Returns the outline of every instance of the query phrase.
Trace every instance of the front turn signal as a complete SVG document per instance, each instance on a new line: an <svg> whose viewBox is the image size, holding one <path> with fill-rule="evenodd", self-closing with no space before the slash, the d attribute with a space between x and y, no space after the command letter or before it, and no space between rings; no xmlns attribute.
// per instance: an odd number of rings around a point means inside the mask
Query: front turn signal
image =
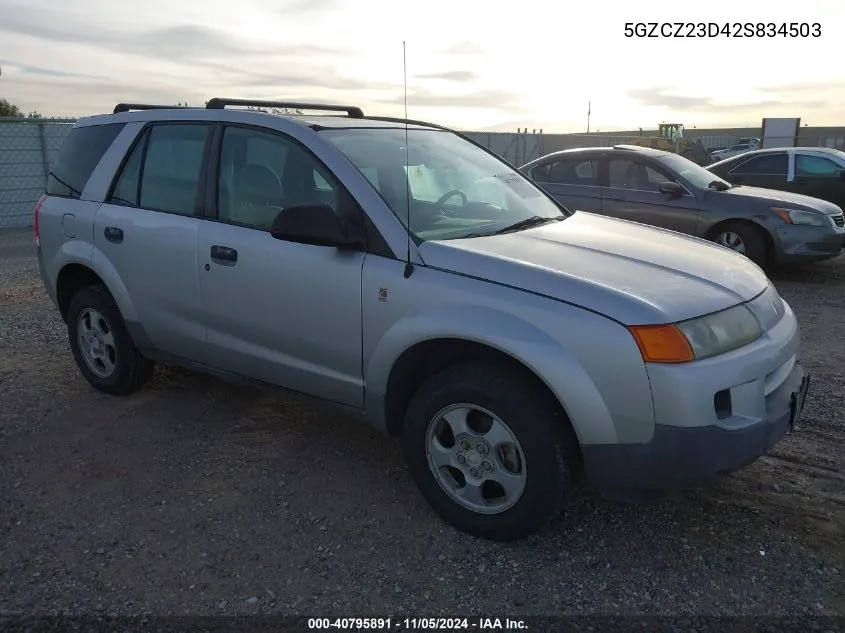
<svg viewBox="0 0 845 633"><path fill-rule="evenodd" d="M695 355L685 335L676 325L668 324L664 325L649 325L627 326L633 336L639 348L644 361L656 363L682 363L695 360Z"/></svg>

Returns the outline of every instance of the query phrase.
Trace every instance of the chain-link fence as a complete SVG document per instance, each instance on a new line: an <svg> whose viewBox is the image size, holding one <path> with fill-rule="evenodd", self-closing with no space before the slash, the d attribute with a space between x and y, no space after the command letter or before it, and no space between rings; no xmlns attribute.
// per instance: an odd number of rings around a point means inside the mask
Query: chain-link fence
<svg viewBox="0 0 845 633"><path fill-rule="evenodd" d="M0 229L26 227L32 223L33 207L37 199L45 190L47 176L59 149L71 128L73 120L0 118Z"/></svg>
<svg viewBox="0 0 845 633"><path fill-rule="evenodd" d="M33 205L44 190L47 176L56 157L57 152L73 125L74 119L38 119L0 118L0 229L28 227L32 222ZM632 144L652 146L668 149L667 142L662 144L649 133L642 136L618 135L604 133L582 134L551 134L527 130L516 132L499 132L469 131L464 133L517 167L554 151L582 147L611 146L619 144ZM737 134L698 133L686 129L681 153L702 164L709 162L709 153L736 145L754 136L753 129L746 138ZM812 128L802 128L796 145L808 147L825 147L845 150L845 128L823 128L831 132L821 135L814 134ZM689 150L691 144L697 146Z"/></svg>
<svg viewBox="0 0 845 633"><path fill-rule="evenodd" d="M497 154L513 165L520 166L544 155L543 133L521 132L513 133L501 132L463 132L466 136Z"/></svg>

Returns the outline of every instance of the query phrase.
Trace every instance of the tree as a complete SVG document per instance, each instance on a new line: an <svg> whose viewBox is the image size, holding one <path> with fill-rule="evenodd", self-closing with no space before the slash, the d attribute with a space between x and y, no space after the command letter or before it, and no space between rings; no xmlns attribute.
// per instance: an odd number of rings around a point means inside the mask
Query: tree
<svg viewBox="0 0 845 633"><path fill-rule="evenodd" d="M0 101L0 117L23 117L24 115L18 106L12 104L3 97Z"/></svg>

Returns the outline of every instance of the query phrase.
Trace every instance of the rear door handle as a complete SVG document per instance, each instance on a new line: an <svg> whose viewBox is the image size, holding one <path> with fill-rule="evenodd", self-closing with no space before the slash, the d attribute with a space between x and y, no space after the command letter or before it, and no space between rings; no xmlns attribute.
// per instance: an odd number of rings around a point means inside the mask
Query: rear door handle
<svg viewBox="0 0 845 633"><path fill-rule="evenodd" d="M113 243L121 243L123 240L124 234L122 229L115 227L109 226L104 227L104 235L105 239Z"/></svg>
<svg viewBox="0 0 845 633"><path fill-rule="evenodd" d="M211 245L211 259L218 262L224 262L233 263L237 261L238 254L236 250L229 247L218 245Z"/></svg>

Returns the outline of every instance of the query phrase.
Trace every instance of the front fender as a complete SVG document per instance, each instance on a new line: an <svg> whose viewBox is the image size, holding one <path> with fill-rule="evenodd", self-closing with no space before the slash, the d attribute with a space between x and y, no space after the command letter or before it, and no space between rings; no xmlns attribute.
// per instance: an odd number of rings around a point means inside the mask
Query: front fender
<svg viewBox="0 0 845 633"><path fill-rule="evenodd" d="M525 365L547 385L566 411L581 444L612 444L618 442L618 436L609 411L597 387L580 363L555 340L534 325L512 314L484 306L451 306L433 307L398 320L386 331L373 349L365 368L366 408L375 425L386 429L385 408L385 397L390 371L399 357L416 344L436 339L455 338L480 343L504 353Z"/></svg>

